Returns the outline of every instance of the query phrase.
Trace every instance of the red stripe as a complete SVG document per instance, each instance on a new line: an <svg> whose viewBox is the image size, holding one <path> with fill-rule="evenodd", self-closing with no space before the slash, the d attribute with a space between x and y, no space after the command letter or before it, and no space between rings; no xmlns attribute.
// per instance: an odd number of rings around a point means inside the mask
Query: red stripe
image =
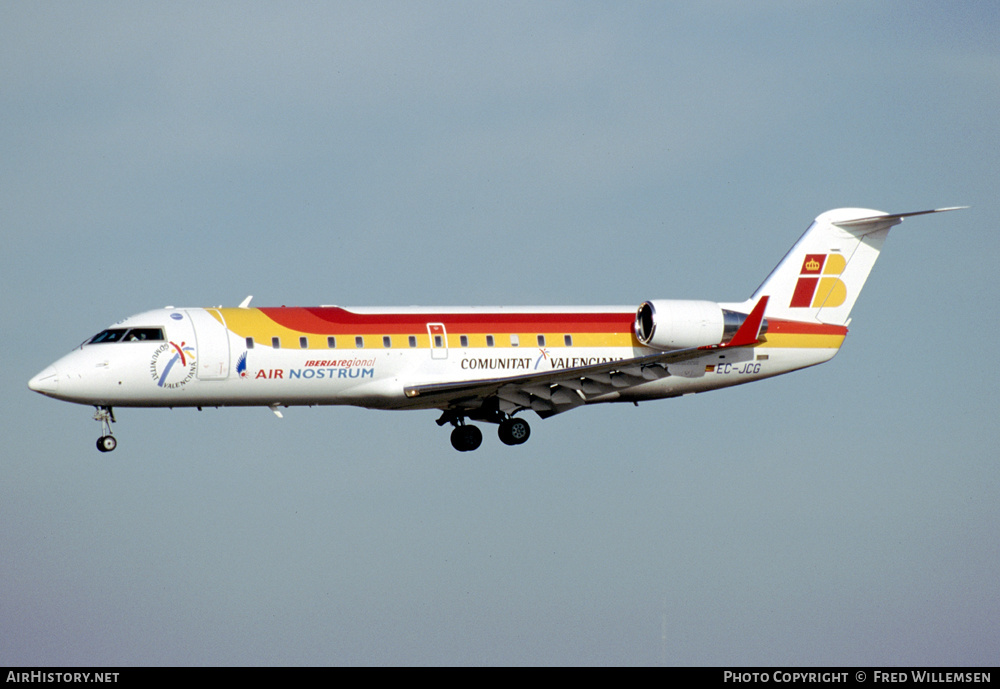
<svg viewBox="0 0 1000 689"><path fill-rule="evenodd" d="M806 334L829 335L847 335L848 329L844 326L802 322L767 318L768 327L767 334Z"/></svg>
<svg viewBox="0 0 1000 689"><path fill-rule="evenodd" d="M477 333L534 331L545 332L557 331L610 333L631 332L635 316L630 313L434 313L377 314L358 314L339 307L288 307L284 308L260 308L262 313L280 325L297 331L318 334L399 334L425 331L428 323L443 323L448 331L472 334Z"/></svg>

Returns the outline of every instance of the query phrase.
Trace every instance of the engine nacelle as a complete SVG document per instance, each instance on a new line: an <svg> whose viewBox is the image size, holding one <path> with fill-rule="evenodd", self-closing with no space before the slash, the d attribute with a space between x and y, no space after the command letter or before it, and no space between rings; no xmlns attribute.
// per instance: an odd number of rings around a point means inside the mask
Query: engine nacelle
<svg viewBox="0 0 1000 689"><path fill-rule="evenodd" d="M637 311L635 326L636 335L642 344L662 350L687 348L721 343L724 335L724 320L722 310L717 303L706 301L676 300L657 300L644 302Z"/></svg>
<svg viewBox="0 0 1000 689"><path fill-rule="evenodd" d="M652 300L642 304L637 311L635 323L635 334L643 345L663 350L680 349L719 344L730 341L748 315L721 308L716 302L688 300ZM763 321L760 332L761 336L766 332L767 324Z"/></svg>

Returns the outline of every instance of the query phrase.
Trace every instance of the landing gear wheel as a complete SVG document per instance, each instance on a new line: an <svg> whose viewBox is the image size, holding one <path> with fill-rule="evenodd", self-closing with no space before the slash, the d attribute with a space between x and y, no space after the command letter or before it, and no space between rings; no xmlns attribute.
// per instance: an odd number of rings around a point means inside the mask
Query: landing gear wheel
<svg viewBox="0 0 1000 689"><path fill-rule="evenodd" d="M102 435L97 441L96 445L98 450L102 452L111 452L116 448L117 442L112 434L111 425L115 420L113 409L107 406L95 406L94 420L101 422L102 431Z"/></svg>
<svg viewBox="0 0 1000 689"><path fill-rule="evenodd" d="M518 445L526 442L530 435L530 426L525 420L517 418L509 418L501 422L499 426L498 433L500 440L507 445Z"/></svg>
<svg viewBox="0 0 1000 689"><path fill-rule="evenodd" d="M473 451L481 445L483 437L479 428L475 426L465 425L461 425L455 427L451 434L451 442L454 448L461 452Z"/></svg>

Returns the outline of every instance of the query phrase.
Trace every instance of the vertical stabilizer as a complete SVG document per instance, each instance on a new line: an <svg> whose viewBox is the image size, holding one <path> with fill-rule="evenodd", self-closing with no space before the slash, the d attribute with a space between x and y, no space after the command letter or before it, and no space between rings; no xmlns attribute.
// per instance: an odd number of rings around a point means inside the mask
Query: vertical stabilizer
<svg viewBox="0 0 1000 689"><path fill-rule="evenodd" d="M902 222L905 217L945 211L951 208L892 215L870 209L842 208L825 212L818 217L752 296L754 302L764 295L770 295L767 317L841 325L847 325L850 312L878 256L890 228Z"/></svg>

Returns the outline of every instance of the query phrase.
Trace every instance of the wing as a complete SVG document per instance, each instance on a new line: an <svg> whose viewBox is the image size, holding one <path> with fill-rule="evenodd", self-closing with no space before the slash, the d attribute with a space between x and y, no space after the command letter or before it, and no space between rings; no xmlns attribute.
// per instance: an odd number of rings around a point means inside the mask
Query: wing
<svg viewBox="0 0 1000 689"><path fill-rule="evenodd" d="M408 386L404 390L406 396L423 406L445 409L479 409L488 398L497 398L501 412L511 413L524 409L532 409L544 418L589 402L598 401L601 397L668 376L667 366L698 358L710 351L728 348L754 346L758 341L768 297L764 296L759 301L737 332L727 343L662 352L610 362L508 377Z"/></svg>

